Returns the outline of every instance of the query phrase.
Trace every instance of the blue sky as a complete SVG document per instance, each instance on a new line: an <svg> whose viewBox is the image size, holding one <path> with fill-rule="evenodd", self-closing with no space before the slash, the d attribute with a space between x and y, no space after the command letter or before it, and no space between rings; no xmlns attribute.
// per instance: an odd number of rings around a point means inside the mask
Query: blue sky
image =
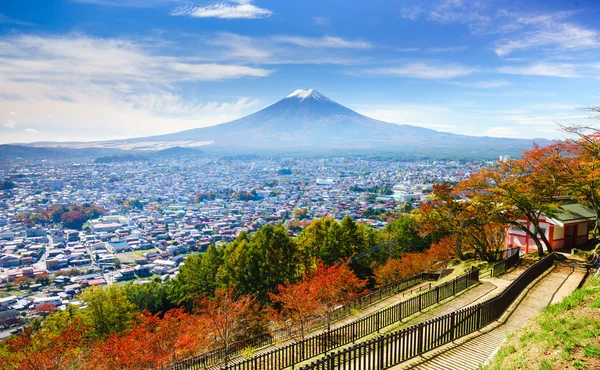
<svg viewBox="0 0 600 370"><path fill-rule="evenodd" d="M0 143L52 140L99 140L152 135L221 123L254 112L301 88L314 88L334 100L372 118L464 134L509 137L561 137L557 123L586 122L587 113L579 108L600 105L600 12L597 0L564 1L493 1L437 0L430 1L284 0L3 0L0 4Z"/></svg>

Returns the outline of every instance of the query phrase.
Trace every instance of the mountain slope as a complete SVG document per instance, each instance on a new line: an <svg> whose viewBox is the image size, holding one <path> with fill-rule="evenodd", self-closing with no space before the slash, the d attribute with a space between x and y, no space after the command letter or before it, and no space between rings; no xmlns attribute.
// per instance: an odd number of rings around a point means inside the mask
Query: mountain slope
<svg viewBox="0 0 600 370"><path fill-rule="evenodd" d="M376 120L360 114L335 102L313 89L295 91L283 99L255 113L233 121L213 126L188 130L170 134L124 140L90 143L85 145L107 148L140 149L166 148L176 146L203 146L203 150L217 150L221 152L242 153L281 152L308 152L350 150L361 150L394 152L421 153L440 151L445 152L490 152L494 155L517 153L531 146L532 140L480 137L451 134L414 126L394 124ZM544 144L548 141L540 139L537 143Z"/></svg>

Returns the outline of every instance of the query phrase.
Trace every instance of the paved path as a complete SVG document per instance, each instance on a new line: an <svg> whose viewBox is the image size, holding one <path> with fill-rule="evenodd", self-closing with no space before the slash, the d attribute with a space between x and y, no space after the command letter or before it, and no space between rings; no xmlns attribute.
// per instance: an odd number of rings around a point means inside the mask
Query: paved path
<svg viewBox="0 0 600 370"><path fill-rule="evenodd" d="M525 270L525 267L518 267L499 277L495 278L480 279L481 284L474 287L451 299L442 302L441 304L410 317L397 325L393 325L380 331L386 333L399 330L431 319L445 315L457 310L483 302L499 294L515 279Z"/></svg>
<svg viewBox="0 0 600 370"><path fill-rule="evenodd" d="M535 316L548 304L557 302L577 288L584 277L586 271L568 266L560 265L536 283L512 311L501 319L502 320L466 337L462 338L395 367L391 369L442 370L440 369L473 370L478 368L492 357L499 348L507 336L518 328L523 326L528 320Z"/></svg>

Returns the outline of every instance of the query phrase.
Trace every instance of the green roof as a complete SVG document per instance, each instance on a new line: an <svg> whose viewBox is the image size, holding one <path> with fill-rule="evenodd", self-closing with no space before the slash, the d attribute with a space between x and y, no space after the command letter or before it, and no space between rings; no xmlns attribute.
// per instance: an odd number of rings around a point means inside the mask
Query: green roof
<svg viewBox="0 0 600 370"><path fill-rule="evenodd" d="M557 209L555 214L553 218L563 223L571 223L585 221L592 221L596 220L596 215L594 211L590 208L578 203L574 203L572 204L565 204L561 206Z"/></svg>

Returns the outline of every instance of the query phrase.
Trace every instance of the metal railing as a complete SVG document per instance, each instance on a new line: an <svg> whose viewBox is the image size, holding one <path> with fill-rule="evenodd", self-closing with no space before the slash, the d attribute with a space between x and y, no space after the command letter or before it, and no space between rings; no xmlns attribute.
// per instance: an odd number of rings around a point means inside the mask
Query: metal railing
<svg viewBox="0 0 600 370"><path fill-rule="evenodd" d="M290 338L286 330L277 330L270 333L262 334L257 336L236 342L230 345L228 352L223 348L218 349L198 355L179 360L172 364L162 368L166 369L193 369L217 364L226 359L233 357L242 353L248 348L253 347L261 347L274 344L275 342ZM336 310L333 315L333 321L338 320L348 315L354 310L359 310L381 301L406 289L425 281L436 281L441 277L439 273L424 272L380 287L374 291L358 298L351 303ZM309 330L321 327L325 324L322 320L315 319L310 325Z"/></svg>
<svg viewBox="0 0 600 370"><path fill-rule="evenodd" d="M292 367L311 358L321 355L340 346L345 345L377 332L382 328L398 322L405 318L421 311L474 285L479 282L479 270L475 269L459 277L435 287L430 290L404 301L345 325L272 350L248 359L233 360L221 368L228 370L246 370L257 369L262 370ZM184 366L173 368L176 370L190 368Z"/></svg>
<svg viewBox="0 0 600 370"><path fill-rule="evenodd" d="M370 370L384 369L398 364L464 336L474 332L497 320L526 288L530 284L553 265L555 258L554 252L528 268L499 295L484 302L471 307L465 308L451 313L353 346L336 352L302 367L301 370L331 370L335 369Z"/></svg>

